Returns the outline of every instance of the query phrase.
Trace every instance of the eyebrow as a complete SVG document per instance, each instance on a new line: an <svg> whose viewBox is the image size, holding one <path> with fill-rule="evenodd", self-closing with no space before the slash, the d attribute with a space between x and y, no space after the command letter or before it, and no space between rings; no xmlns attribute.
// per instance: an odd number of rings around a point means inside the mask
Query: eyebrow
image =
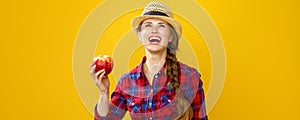
<svg viewBox="0 0 300 120"><path fill-rule="evenodd" d="M151 22L145 22L142 24L154 24ZM163 24L167 25L167 23L161 22L157 24Z"/></svg>
<svg viewBox="0 0 300 120"><path fill-rule="evenodd" d="M152 22L145 22L142 24L152 24Z"/></svg>
<svg viewBox="0 0 300 120"><path fill-rule="evenodd" d="M167 23L162 22L160 23L157 24L162 24L167 25Z"/></svg>

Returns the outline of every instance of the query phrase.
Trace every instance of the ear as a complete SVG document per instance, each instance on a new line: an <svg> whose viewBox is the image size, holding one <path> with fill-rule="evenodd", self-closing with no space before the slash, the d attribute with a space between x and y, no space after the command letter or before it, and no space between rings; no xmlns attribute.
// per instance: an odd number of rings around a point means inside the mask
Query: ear
<svg viewBox="0 0 300 120"><path fill-rule="evenodd" d="M170 36L170 40L169 38L168 42L172 42L174 39L174 38L171 34Z"/></svg>
<svg viewBox="0 0 300 120"><path fill-rule="evenodd" d="M139 31L137 31L137 34L139 41L142 41L141 32Z"/></svg>

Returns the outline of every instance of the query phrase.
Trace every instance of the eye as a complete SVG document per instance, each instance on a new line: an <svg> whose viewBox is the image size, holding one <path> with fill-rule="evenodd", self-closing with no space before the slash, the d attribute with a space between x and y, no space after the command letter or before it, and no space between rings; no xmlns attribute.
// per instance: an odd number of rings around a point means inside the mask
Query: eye
<svg viewBox="0 0 300 120"><path fill-rule="evenodd" d="M145 24L144 27L151 27L153 25L149 24Z"/></svg>
<svg viewBox="0 0 300 120"><path fill-rule="evenodd" d="M164 24L160 24L160 28L161 27L165 28L167 26Z"/></svg>

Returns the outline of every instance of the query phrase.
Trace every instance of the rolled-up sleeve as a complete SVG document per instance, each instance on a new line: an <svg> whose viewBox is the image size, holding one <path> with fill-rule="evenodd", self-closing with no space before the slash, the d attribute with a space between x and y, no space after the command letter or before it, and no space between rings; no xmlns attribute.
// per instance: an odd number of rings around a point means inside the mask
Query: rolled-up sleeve
<svg viewBox="0 0 300 120"><path fill-rule="evenodd" d="M98 105L95 106L94 111L94 120L121 120L124 116L127 110L127 102L124 96L123 94L122 96L122 91L118 85L117 86L114 92L112 93L110 102L109 103L109 111L107 115L108 116L100 116L97 111L97 107L102 107Z"/></svg>

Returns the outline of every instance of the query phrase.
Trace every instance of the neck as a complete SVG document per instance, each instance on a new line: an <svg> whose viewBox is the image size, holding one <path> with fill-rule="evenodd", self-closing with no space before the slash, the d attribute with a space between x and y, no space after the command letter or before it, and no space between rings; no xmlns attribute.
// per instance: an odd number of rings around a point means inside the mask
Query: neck
<svg viewBox="0 0 300 120"><path fill-rule="evenodd" d="M161 67L164 63L166 58L167 52L166 48L165 50L159 52L155 52L147 51L146 49L146 59L147 57L146 63L147 67L151 69L152 68L156 66L160 66Z"/></svg>
<svg viewBox="0 0 300 120"><path fill-rule="evenodd" d="M155 74L159 72L159 71L162 67L166 59L166 56L167 52L168 51L164 50L161 52L151 52L146 50L146 57L147 59L145 63L144 64L143 71L147 77L148 80L150 84L152 84L152 80Z"/></svg>

